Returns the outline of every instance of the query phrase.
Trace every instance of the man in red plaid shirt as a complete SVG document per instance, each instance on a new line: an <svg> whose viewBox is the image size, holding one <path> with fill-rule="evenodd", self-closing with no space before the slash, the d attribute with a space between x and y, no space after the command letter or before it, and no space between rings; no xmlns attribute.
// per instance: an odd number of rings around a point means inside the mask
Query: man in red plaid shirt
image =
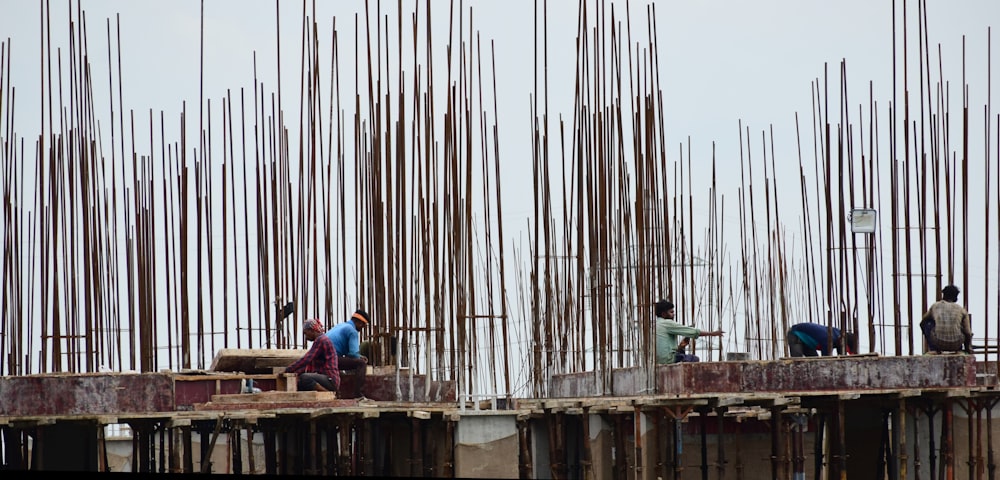
<svg viewBox="0 0 1000 480"><path fill-rule="evenodd" d="M312 346L303 357L285 368L285 373L298 373L297 391L323 391L336 392L340 384L340 377L337 353L331 340L324 334L325 328L317 319L309 319L303 323L303 332L307 340L313 342Z"/></svg>

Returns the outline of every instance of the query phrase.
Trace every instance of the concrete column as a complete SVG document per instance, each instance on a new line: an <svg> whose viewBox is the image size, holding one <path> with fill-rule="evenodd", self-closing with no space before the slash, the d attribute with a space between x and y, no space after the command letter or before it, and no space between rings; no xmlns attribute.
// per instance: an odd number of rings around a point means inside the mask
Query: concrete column
<svg viewBox="0 0 1000 480"><path fill-rule="evenodd" d="M463 415L457 425L455 440L455 463L454 476L464 478L517 478L519 474L519 458L520 454L518 429L515 417L510 415L493 415L486 413L471 415Z"/></svg>

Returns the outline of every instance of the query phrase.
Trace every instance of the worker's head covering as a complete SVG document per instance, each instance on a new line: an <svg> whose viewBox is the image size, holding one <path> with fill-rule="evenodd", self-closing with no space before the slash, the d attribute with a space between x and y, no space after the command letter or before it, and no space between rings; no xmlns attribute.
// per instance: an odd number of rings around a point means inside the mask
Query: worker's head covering
<svg viewBox="0 0 1000 480"><path fill-rule="evenodd" d="M303 326L303 332L312 331L319 333L324 333L325 329L322 324L318 319L309 319L304 321Z"/></svg>
<svg viewBox="0 0 1000 480"><path fill-rule="evenodd" d="M944 287L942 291L943 298L954 301L956 300L960 291L958 287L954 285L949 285Z"/></svg>
<svg viewBox="0 0 1000 480"><path fill-rule="evenodd" d="M351 319L355 320L355 323L362 323L358 326L368 326L370 319L369 314L365 311L361 309L357 309L352 315Z"/></svg>

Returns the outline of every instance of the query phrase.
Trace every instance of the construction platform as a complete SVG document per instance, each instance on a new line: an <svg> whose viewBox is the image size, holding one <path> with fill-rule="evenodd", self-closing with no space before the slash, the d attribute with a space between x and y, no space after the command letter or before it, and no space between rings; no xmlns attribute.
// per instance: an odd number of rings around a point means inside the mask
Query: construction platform
<svg viewBox="0 0 1000 480"><path fill-rule="evenodd" d="M995 388L995 364L977 364L971 355L932 355L901 357L856 356L747 361L708 362L556 375L550 379L547 398L502 398L472 402L458 400L456 385L385 367L369 374L362 399L342 399L329 392L294 392L294 379L280 373L262 373L283 362L260 352L231 352L257 364L240 363L237 371L65 374L0 377L0 430L3 434L3 470L51 471L270 474L463 478L743 478L932 478L940 471L949 477L976 478L995 468L992 417L1000 394ZM127 425L130 437L116 440L106 433L112 425ZM261 392L244 394L250 379ZM215 361L212 366L227 370L235 368Z"/></svg>

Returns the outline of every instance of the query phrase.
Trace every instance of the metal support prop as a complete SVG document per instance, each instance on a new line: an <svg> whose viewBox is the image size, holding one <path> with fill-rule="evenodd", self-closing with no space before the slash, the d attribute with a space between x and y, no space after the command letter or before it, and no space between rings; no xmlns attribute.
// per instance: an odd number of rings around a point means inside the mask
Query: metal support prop
<svg viewBox="0 0 1000 480"><path fill-rule="evenodd" d="M337 448L339 454L336 471L337 475L346 476L355 475L353 457L352 453L353 447L351 418L348 416L338 417L338 428L339 440Z"/></svg>
<svg viewBox="0 0 1000 480"><path fill-rule="evenodd" d="M716 409L717 429L717 471L718 479L721 480L725 478L726 468L725 469L726 459L724 445L724 439L727 437L724 434L725 425L724 420L724 415L725 409L720 407Z"/></svg>
<svg viewBox="0 0 1000 480"><path fill-rule="evenodd" d="M359 425L357 439L358 447L356 451L359 458L359 464L362 465L362 469L358 474L362 476L370 475L374 473L374 456L369 454L369 446L374 438L372 433L373 421L359 417L356 421Z"/></svg>
<svg viewBox="0 0 1000 480"><path fill-rule="evenodd" d="M681 463L682 447L683 449L681 420L684 418L692 411L693 407L689 406L687 407L673 407L675 408L664 407L663 411L672 420L672 425L670 439L671 451L670 462L673 472L673 480L680 480L683 469Z"/></svg>
<svg viewBox="0 0 1000 480"><path fill-rule="evenodd" d="M589 407L585 407L581 416L582 458L581 462L582 470L582 476L584 480L593 480L595 477L593 466L592 442L590 432L589 419L590 421Z"/></svg>
<svg viewBox="0 0 1000 480"><path fill-rule="evenodd" d="M953 401L949 398L945 403L943 414L943 420L944 424L942 428L943 439L944 461L942 462L943 476L944 480L954 480L954 463L955 459L954 450L954 434Z"/></svg>
<svg viewBox="0 0 1000 480"><path fill-rule="evenodd" d="M278 453L278 435L276 430L272 427L264 430L265 473L269 475L277 475L278 473L277 469L278 461L277 457Z"/></svg>
<svg viewBox="0 0 1000 480"><path fill-rule="evenodd" d="M895 471L895 476L890 478L890 480L899 480L907 478L907 466L908 456L906 452L906 402L905 398L901 398L898 406L893 414L893 425L894 447L896 454L897 467Z"/></svg>
<svg viewBox="0 0 1000 480"><path fill-rule="evenodd" d="M627 456L625 446L625 438L622 416L616 414L611 416L612 421L613 437L615 453L614 458L614 478L627 478L628 474L627 469Z"/></svg>
<svg viewBox="0 0 1000 480"><path fill-rule="evenodd" d="M740 439L743 429L742 430L743 420L737 416L734 426L736 430L733 440L735 443L735 462L736 480L743 480L744 476L744 469L742 453L742 443Z"/></svg>
<svg viewBox="0 0 1000 480"><path fill-rule="evenodd" d="M803 414L792 414L792 427L791 431L792 441L792 480L805 480L805 474L804 432L807 421L807 417Z"/></svg>
<svg viewBox="0 0 1000 480"><path fill-rule="evenodd" d="M206 446L204 441L207 431L203 431L202 457L201 460L201 473L206 474L211 473L212 466L211 457L222 427L223 421L223 417L219 416L216 420L214 427L211 433L212 435L207 445Z"/></svg>
<svg viewBox="0 0 1000 480"><path fill-rule="evenodd" d="M319 461L320 457L319 438L316 422L308 419L307 430L308 437L305 441L306 444L302 450L307 458L303 459L306 464L306 473L312 475L317 475L319 472Z"/></svg>
<svg viewBox="0 0 1000 480"><path fill-rule="evenodd" d="M661 409L657 409L653 419L653 430L654 434L653 441L653 447L655 454L655 469L654 474L656 478L666 478L666 462L664 461L665 453L663 448L664 442L662 438L665 432L663 428L664 420L664 416Z"/></svg>
<svg viewBox="0 0 1000 480"><path fill-rule="evenodd" d="M978 413L975 400L971 399L967 399L965 403L965 408L967 420L967 461L969 476L969 480L975 480L977 471L977 451L981 447L976 441L976 428L978 424L973 413Z"/></svg>
<svg viewBox="0 0 1000 480"><path fill-rule="evenodd" d="M530 420L527 418L518 418L517 423L519 446L519 479L529 479L533 478L533 465L531 439Z"/></svg>
<svg viewBox="0 0 1000 480"><path fill-rule="evenodd" d="M243 473L241 430L241 421L234 421L229 433L229 437L227 442L231 447L233 473L238 475Z"/></svg>
<svg viewBox="0 0 1000 480"><path fill-rule="evenodd" d="M893 462L890 458L893 456L892 452L894 443L892 439L892 434L893 430L891 420L891 411L887 409L883 409L881 413L880 425L880 440L877 461L876 477L881 478L887 478L887 472Z"/></svg>
<svg viewBox="0 0 1000 480"><path fill-rule="evenodd" d="M417 477L423 476L423 459L421 447L423 444L422 440L423 432L421 420L415 417L411 417L411 438L410 461L410 474Z"/></svg>
<svg viewBox="0 0 1000 480"><path fill-rule="evenodd" d="M929 457L929 467L932 479L933 479L937 470L937 455L935 429L934 419L935 411L933 406L928 407L927 415L929 428L929 447L928 451Z"/></svg>
<svg viewBox="0 0 1000 480"><path fill-rule="evenodd" d="M159 434L159 444L158 473L166 473L166 465L167 455L166 448L167 444L166 439L166 421L158 425L157 430ZM103 426L98 428L103 431Z"/></svg>
<svg viewBox="0 0 1000 480"><path fill-rule="evenodd" d="M643 456L644 436L642 430L642 423L643 417L640 406L636 405L633 412L633 433L635 453L634 454L635 457L634 462L635 467L634 478L639 479L643 478Z"/></svg>
<svg viewBox="0 0 1000 480"><path fill-rule="evenodd" d="M701 409L699 412L700 437L701 463L702 480L708 480L709 476L709 467L707 447L707 443L708 409Z"/></svg>
<svg viewBox="0 0 1000 480"><path fill-rule="evenodd" d="M814 435L814 478L818 479L823 477L822 476L824 462L826 430L826 414L821 414L816 417L816 431Z"/></svg>
<svg viewBox="0 0 1000 480"><path fill-rule="evenodd" d="M677 418L673 418L673 433L672 437L673 449L673 459L672 463L674 472L674 480L681 480L681 475L684 467L681 464L681 458L683 446L681 419Z"/></svg>
<svg viewBox="0 0 1000 480"><path fill-rule="evenodd" d="M985 406L979 400L975 401L976 409L976 420L975 424L976 432L976 451L975 478L980 479L984 478L985 470L985 463L983 458L982 431L983 433L982 412Z"/></svg>
<svg viewBox="0 0 1000 480"><path fill-rule="evenodd" d="M845 401L840 399L837 403L837 427L836 431L837 447L837 456L836 461L837 469L836 476L831 476L831 478L839 478L842 480L847 480L847 470L848 464L846 442L846 422Z"/></svg>
<svg viewBox="0 0 1000 480"><path fill-rule="evenodd" d="M192 427L189 425L181 427L182 436L181 440L183 444L183 468L184 473L194 473L193 460L193 440Z"/></svg>
<svg viewBox="0 0 1000 480"><path fill-rule="evenodd" d="M253 445L254 433L252 425L246 425L247 448L248 472L252 473L256 473L256 469L254 451Z"/></svg>
<svg viewBox="0 0 1000 480"><path fill-rule="evenodd" d="M992 434L992 410L998 401L991 399L985 409L986 413L987 451L987 457L988 461L987 466L988 480L995 480L995 475L996 465L994 457Z"/></svg>
<svg viewBox="0 0 1000 480"><path fill-rule="evenodd" d="M547 417L549 444L550 470L553 480L560 480L564 478L565 466L564 452L562 448L561 429L561 413L557 412L549 412Z"/></svg>
<svg viewBox="0 0 1000 480"><path fill-rule="evenodd" d="M455 452L454 445L456 420L449 419L446 424L446 433L445 444L447 449L446 452L446 459L442 473L445 478L450 478L454 477L455 471Z"/></svg>
<svg viewBox="0 0 1000 480"><path fill-rule="evenodd" d="M98 425L97 433L98 441L98 453L97 451L98 459L98 472L106 473L110 471L108 464L106 439L105 430L105 425ZM0 443L6 442L6 428L2 428L0 431ZM1 463L0 467L4 467Z"/></svg>

